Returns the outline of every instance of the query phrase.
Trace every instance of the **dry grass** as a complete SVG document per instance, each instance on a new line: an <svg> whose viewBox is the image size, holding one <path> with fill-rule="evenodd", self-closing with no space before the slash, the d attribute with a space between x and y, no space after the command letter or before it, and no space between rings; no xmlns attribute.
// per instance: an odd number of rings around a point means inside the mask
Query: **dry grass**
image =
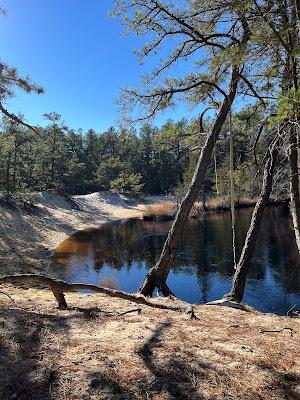
<svg viewBox="0 0 300 400"><path fill-rule="evenodd" d="M177 210L177 205L171 202L166 202L164 203L147 206L146 208L143 212L143 219L148 220L158 220L169 219L173 218L176 214Z"/></svg>
<svg viewBox="0 0 300 400"><path fill-rule="evenodd" d="M300 380L299 328L300 320L261 314L216 306L196 306L196 314L199 319L193 322L184 314L159 310L141 306L141 314L132 313L121 316L117 314L137 307L132 303L99 295L68 294L68 302L75 307L64 311L57 310L52 295L47 291L14 289L8 286L0 289L13 296L15 303L4 297L0 299L0 398L5 400L50 399L76 400L83 399L104 399L165 400L169 399L242 400L279 400L299 398ZM293 337L289 331L262 333L262 330L279 330L285 327L293 328Z"/></svg>
<svg viewBox="0 0 300 400"><path fill-rule="evenodd" d="M193 207L190 216L195 218L199 215L203 214L204 211L213 212L220 212L229 211L231 207L230 198L229 196L225 196L221 197L210 198L206 200L205 207L205 211L204 208L203 202L196 202ZM240 208L254 207L258 199L257 197L253 198L247 197L243 197L238 199L235 203L235 208L239 209ZM270 198L268 205L275 205L280 204L286 201L286 199L282 199Z"/></svg>
<svg viewBox="0 0 300 400"><path fill-rule="evenodd" d="M230 198L229 196L219 196L221 197L208 198L205 204L205 209L202 201L198 201L194 204L190 213L190 218L196 218L200 216L205 212L220 212L229 211L231 207ZM143 220L159 220L172 219L175 217L178 207L175 203L169 202L157 204L147 206L143 213ZM258 198L242 197L244 198L239 198L239 200L235 202L235 206L237 209L240 208L255 207ZM270 198L268 205L274 205L279 204L287 200L284 199L280 199Z"/></svg>

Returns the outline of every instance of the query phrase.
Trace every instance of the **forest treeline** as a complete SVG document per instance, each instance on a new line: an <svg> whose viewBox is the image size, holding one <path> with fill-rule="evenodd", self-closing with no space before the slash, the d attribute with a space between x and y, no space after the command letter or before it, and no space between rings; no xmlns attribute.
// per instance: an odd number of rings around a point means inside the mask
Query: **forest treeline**
<svg viewBox="0 0 300 400"><path fill-rule="evenodd" d="M184 194L191 179L201 146L205 138L197 119L190 121L183 119L177 122L169 120L159 128L148 124L136 129L120 129L112 127L105 132L100 132L90 129L85 133L81 130L75 131L66 125L58 113L53 112L43 115L47 121L46 127L37 128L38 134L27 128L4 117L1 124L0 139L0 179L1 191L7 194L22 193L53 189L72 194L83 194L100 190L110 190L123 193L148 194L175 193L179 198ZM257 195L258 185L253 177L266 147L264 143L267 132L261 136L258 151L254 146L254 139L261 122L259 117L252 119L253 110L251 106L235 114L233 125L235 139L234 162L237 196L253 196ZM229 192L229 150L228 127L225 126L216 147L206 178L204 189L199 195L203 196L226 196ZM285 180L281 179L283 184L277 187L277 192L282 195L286 189L284 184ZM210 122L209 118L206 122L208 130Z"/></svg>

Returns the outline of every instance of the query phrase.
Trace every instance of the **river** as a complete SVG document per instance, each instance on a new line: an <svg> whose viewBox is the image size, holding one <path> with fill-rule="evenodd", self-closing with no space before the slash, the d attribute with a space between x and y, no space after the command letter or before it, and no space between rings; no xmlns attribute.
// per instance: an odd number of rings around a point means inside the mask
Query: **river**
<svg viewBox="0 0 300 400"><path fill-rule="evenodd" d="M158 257L172 221L153 222L138 220L128 220L104 224L98 229L88 229L78 232L59 245L51 258L51 264L46 272L51 276L71 282L81 282L106 285L130 292L136 291L150 267L154 265ZM202 219L189 220L185 228L182 242L168 279L168 284L174 293L183 300L193 303L203 303L220 298L230 290L233 271L230 212L206 214ZM284 314L293 306L300 307L300 263L294 240L287 208L282 206L272 206L265 210L262 226L249 274L245 292L244 302L263 312L272 312L280 315ZM250 221L252 209L242 209L237 212L236 235L236 248L239 256Z"/></svg>

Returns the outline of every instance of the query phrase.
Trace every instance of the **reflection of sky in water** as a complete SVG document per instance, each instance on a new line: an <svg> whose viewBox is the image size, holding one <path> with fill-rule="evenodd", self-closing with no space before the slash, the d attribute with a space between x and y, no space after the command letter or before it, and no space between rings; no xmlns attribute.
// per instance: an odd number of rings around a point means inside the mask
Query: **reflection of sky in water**
<svg viewBox="0 0 300 400"><path fill-rule="evenodd" d="M118 288L130 292L135 292L143 280L148 270L158 258L171 222L156 223L130 220L126 222L107 224L98 230L92 229L79 232L68 239L57 248L48 272L53 276L72 282L79 282L101 284L101 280L114 282ZM178 251L177 257L168 278L168 284L179 297L189 302L202 303L220 298L231 289L232 261L230 213L213 214L200 221L191 220L185 228L183 242ZM262 311L284 314L295 304L300 308L300 265L286 211L282 207L266 209L256 251L249 273L244 301ZM237 221L237 249L240 253L251 215L251 209L239 211Z"/></svg>

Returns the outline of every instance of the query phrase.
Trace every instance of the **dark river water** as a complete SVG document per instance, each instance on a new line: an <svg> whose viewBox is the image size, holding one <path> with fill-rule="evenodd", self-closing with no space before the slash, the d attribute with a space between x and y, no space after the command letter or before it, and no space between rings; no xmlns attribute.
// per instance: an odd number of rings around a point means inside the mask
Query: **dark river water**
<svg viewBox="0 0 300 400"><path fill-rule="evenodd" d="M136 292L148 269L154 265L159 255L172 221L152 222L137 220L128 220L123 222L117 222L106 224L97 229L89 229L78 232L60 244L51 259L51 264L47 273L52 276L71 282L81 282L97 284L110 285L129 292ZM220 298L230 290L233 271L230 213L207 215L199 220L190 220L186 226L183 239L176 260L168 278L168 285L177 296L191 303L203 303ZM264 312L272 312L284 315L293 305L300 307L300 264L291 228L291 222L286 208L279 206L266 208L261 231L249 274L245 293L244 302ZM236 243L238 255L240 253L249 224L252 209L244 209L237 212Z"/></svg>

